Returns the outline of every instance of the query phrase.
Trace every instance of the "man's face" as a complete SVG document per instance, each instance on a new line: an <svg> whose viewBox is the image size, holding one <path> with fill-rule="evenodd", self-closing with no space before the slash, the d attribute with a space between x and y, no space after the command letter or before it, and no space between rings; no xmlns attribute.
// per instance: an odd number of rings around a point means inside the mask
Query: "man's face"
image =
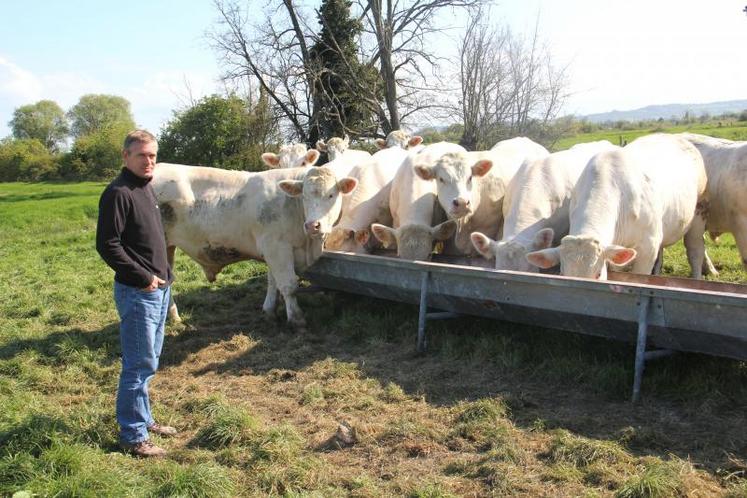
<svg viewBox="0 0 747 498"><path fill-rule="evenodd" d="M146 179L152 178L155 167L157 154L158 150L158 146L156 142L134 142L128 148L123 151L123 155L125 167L138 177Z"/></svg>

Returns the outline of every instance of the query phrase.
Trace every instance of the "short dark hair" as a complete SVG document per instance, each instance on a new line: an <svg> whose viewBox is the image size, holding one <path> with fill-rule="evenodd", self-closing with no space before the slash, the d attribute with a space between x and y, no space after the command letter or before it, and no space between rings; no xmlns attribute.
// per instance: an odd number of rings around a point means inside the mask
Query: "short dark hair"
<svg viewBox="0 0 747 498"><path fill-rule="evenodd" d="M157 145L157 140L155 136L146 130L141 129L137 129L128 133L124 141L123 149L126 150L134 143L138 142L141 143L146 143L155 142Z"/></svg>

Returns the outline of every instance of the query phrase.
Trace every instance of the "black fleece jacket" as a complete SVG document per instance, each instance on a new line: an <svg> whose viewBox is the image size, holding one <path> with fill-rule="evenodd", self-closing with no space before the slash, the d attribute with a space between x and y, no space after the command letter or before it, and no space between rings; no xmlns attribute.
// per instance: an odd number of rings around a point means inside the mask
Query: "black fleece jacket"
<svg viewBox="0 0 747 498"><path fill-rule="evenodd" d="M151 284L154 275L166 281L166 286L173 281L173 274L167 260L165 238L157 201L149 179L140 178L124 167L119 176L108 185L100 197L96 241L96 249L102 258L115 272L115 280L126 285L143 288Z"/></svg>

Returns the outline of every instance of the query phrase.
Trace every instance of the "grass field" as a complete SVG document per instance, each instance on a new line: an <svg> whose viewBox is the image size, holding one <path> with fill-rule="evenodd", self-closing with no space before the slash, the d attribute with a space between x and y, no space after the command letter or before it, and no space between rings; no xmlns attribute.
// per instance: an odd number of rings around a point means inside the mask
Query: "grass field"
<svg viewBox="0 0 747 498"><path fill-rule="evenodd" d="M556 151L566 149L578 143L602 140L607 140L616 145L623 145L641 136L656 132L677 133L688 132L735 140L747 141L747 122L733 122L720 126L716 123L708 122L709 123L660 127L648 129L625 129L603 130L591 133L585 133L560 139L552 149Z"/></svg>
<svg viewBox="0 0 747 498"><path fill-rule="evenodd" d="M636 407L628 403L634 353L633 346L595 338L473 318L429 324L430 351L424 356L414 353L417 307L341 294L302 295L299 300L309 319L309 334L299 335L261 317L265 269L260 262L229 266L214 285L206 283L199 267L177 252L175 291L184 323L168 326L161 368L151 388L157 420L182 429L178 438L156 440L171 452L165 460L143 461L117 452L114 401L120 361L116 314L112 299L112 274L93 250L97 200L103 184L77 184L0 184L0 413L0 497L23 491L40 496L397 496L420 497L475 496L608 496L627 497L684 496L747 497L747 363L684 353L649 364L644 380L644 401ZM708 245L724 280L746 283L730 236L718 246ZM688 271L680 247L668 252L664 270L677 275Z"/></svg>

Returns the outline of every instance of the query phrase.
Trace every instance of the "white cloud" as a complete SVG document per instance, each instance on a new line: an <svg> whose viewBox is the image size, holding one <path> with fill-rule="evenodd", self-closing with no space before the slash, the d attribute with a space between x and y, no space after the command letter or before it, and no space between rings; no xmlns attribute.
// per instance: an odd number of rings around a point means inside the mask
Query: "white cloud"
<svg viewBox="0 0 747 498"><path fill-rule="evenodd" d="M35 75L4 58L0 56L0 137L8 135L10 130L7 126L8 121L12 118L13 111L19 106L39 100L42 93L43 84Z"/></svg>
<svg viewBox="0 0 747 498"><path fill-rule="evenodd" d="M109 74L114 81L104 82L84 72L57 72L45 74L36 74L0 56L0 138L7 135L11 132L7 125L15 108L44 99L53 100L66 110L73 106L83 94L102 93L122 96L130 101L136 124L156 132L171 118L173 110L182 108L189 104L191 100L197 100L220 89L213 76L204 72L162 71L153 72L144 80L133 79L133 69L122 66L112 67L104 73L100 71L96 74Z"/></svg>
<svg viewBox="0 0 747 498"><path fill-rule="evenodd" d="M158 132L163 125L172 117L172 112L185 107L208 94L218 91L219 87L211 75L199 72L159 71L150 76L141 83L124 90L121 94L130 100L137 124L146 128L153 132Z"/></svg>

